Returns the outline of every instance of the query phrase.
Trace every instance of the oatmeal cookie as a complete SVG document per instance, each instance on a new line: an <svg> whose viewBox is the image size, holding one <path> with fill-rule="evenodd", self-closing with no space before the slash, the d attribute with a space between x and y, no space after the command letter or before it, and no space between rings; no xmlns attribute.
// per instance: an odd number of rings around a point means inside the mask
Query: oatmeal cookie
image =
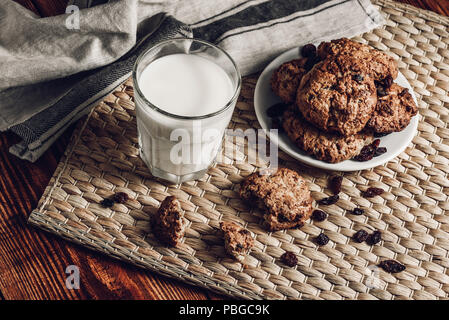
<svg viewBox="0 0 449 320"><path fill-rule="evenodd" d="M266 225L270 231L292 228L298 228L302 226L306 220L308 220L312 212L312 198L306 182L297 172L286 168L279 168L276 172L270 175L262 175L258 173L251 174L241 185L240 191L240 195L243 199L255 204L265 211L264 217Z"/></svg>
<svg viewBox="0 0 449 320"><path fill-rule="evenodd" d="M273 92L278 96L286 103L290 103L294 102L296 97L296 93L302 77L306 74L307 70L307 58L300 58L282 64L273 74L271 78L271 87Z"/></svg>
<svg viewBox="0 0 449 320"><path fill-rule="evenodd" d="M389 133L401 131L407 127L410 122L411 118L417 114L418 110L413 98L408 89L402 87L394 83L393 83L390 88L384 90L385 95L378 95L378 100L376 108L372 117L367 123L367 127L372 129L377 133Z"/></svg>
<svg viewBox="0 0 449 320"><path fill-rule="evenodd" d="M323 60L330 57L338 55L345 55L354 57L357 61L357 63L362 64L367 70L369 75L376 81L381 81L388 76L390 76L394 79L398 76L398 70L397 61L393 58L385 53L371 47L371 46L364 44L346 38L342 38L328 42L323 42L318 46L317 55Z"/></svg>
<svg viewBox="0 0 449 320"><path fill-rule="evenodd" d="M224 222L220 222L220 227L224 234L225 246L226 252L232 256L239 261L243 261L246 255L252 247L254 243L254 240L250 232L237 224L233 222Z"/></svg>
<svg viewBox="0 0 449 320"><path fill-rule="evenodd" d="M329 133L321 131L306 121L302 115L292 106L283 114L283 128L292 142L307 153L313 156L317 159L331 163L335 163L350 159L359 154L361 149L367 144L371 143L373 139L373 134L369 132L364 132L345 137L337 133Z"/></svg>
<svg viewBox="0 0 449 320"><path fill-rule="evenodd" d="M329 132L337 132L345 136L355 134L362 130L374 112L377 100L376 87L373 79L368 75L366 70L352 58L349 56L336 56L331 59L327 59L314 66L312 70L303 77L297 92L296 104L303 115L305 119L324 131Z"/></svg>
<svg viewBox="0 0 449 320"><path fill-rule="evenodd" d="M157 212L152 219L152 229L155 236L161 241L167 244L172 246L176 246L180 241L184 235L186 223L179 201L173 196L167 196L162 202Z"/></svg>

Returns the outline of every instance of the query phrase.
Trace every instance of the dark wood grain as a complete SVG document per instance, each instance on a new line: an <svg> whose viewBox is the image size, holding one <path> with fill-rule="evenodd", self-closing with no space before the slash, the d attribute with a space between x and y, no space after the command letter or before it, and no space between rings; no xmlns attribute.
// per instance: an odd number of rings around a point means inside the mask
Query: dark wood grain
<svg viewBox="0 0 449 320"><path fill-rule="evenodd" d="M0 172L4 173L0 177L0 246L0 288L5 299L200 299L208 298L201 290L153 274L95 253L79 246L73 245L54 236L30 227L26 223L29 212L34 209L58 162L68 142L73 129L69 129L43 157L33 164L20 160L9 154L8 147L18 139L11 134L1 134L0 139ZM80 268L81 284L80 290L68 290L65 286L65 268L70 265L75 265Z"/></svg>
<svg viewBox="0 0 449 320"><path fill-rule="evenodd" d="M449 0L396 0L396 1L404 3L413 5L420 8L430 10L443 15L449 16Z"/></svg>
<svg viewBox="0 0 449 320"><path fill-rule="evenodd" d="M40 160L33 164L21 160L9 154L8 148L18 140L12 133L0 133L0 286L0 299L207 299L220 297L199 289L120 262L68 242L54 236L31 227L26 224L27 217L37 203L49 181L74 129L71 128L48 150ZM15 0L41 16L47 16L59 14L65 11L66 0ZM398 0L407 3L442 14L449 15L449 0ZM68 290L65 285L65 268L70 265L76 265L80 268L81 286L80 290Z"/></svg>

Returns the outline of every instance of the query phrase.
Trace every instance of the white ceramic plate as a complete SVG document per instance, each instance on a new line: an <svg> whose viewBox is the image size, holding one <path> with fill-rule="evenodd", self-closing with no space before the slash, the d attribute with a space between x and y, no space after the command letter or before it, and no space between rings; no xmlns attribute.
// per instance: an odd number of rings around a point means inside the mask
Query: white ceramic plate
<svg viewBox="0 0 449 320"><path fill-rule="evenodd" d="M382 155L365 162L360 162L352 160L348 160L338 163L328 163L317 159L307 154L296 146L289 139L285 133L280 133L278 138L269 132L271 124L271 119L266 114L266 110L272 105L281 101L272 91L270 85L270 80L273 72L283 63L300 57L298 48L293 48L274 59L263 71L256 84L254 100L255 109L257 118L262 128L266 130L272 142L277 143L280 149L299 161L311 166L323 169L338 171L354 171L372 168L387 162L399 155L409 145L416 133L418 124L418 115L412 118L410 123L407 128L402 131L397 133L393 133L381 138L380 147L387 147L387 152ZM400 72L395 82L403 87L408 88L417 104L417 99L409 83Z"/></svg>

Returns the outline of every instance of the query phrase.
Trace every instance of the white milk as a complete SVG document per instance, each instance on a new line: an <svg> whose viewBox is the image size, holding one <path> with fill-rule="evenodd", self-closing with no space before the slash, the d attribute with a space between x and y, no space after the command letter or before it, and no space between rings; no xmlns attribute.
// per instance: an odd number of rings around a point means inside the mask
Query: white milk
<svg viewBox="0 0 449 320"><path fill-rule="evenodd" d="M200 116L209 114L219 110L228 103L232 96L233 92L233 86L230 79L223 69L216 64L200 56L185 54L173 54L158 59L148 65L142 72L139 81L139 86L142 92L148 101L157 107L172 114L183 116Z"/></svg>
<svg viewBox="0 0 449 320"><path fill-rule="evenodd" d="M137 120L142 159L150 168L154 175L161 176L173 175L172 181L181 182L206 171L208 167L214 160L221 144L223 133L231 118L234 105L218 115L199 120L185 120L165 115L145 105L137 94ZM200 56L185 54L175 54L162 57L150 63L142 72L138 80L140 89L147 100L156 107L171 114L182 116L203 116L221 110L231 99L234 93L234 86L226 72L216 64Z"/></svg>

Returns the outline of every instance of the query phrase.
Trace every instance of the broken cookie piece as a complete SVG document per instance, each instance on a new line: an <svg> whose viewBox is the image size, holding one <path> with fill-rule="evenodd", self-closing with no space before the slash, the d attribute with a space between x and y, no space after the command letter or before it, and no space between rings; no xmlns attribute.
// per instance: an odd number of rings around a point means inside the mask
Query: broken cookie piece
<svg viewBox="0 0 449 320"><path fill-rule="evenodd" d="M254 240L250 232L237 224L233 222L220 222L220 229L224 232L225 248L227 253L231 255L239 261L243 261L245 257L248 252L252 247L254 243Z"/></svg>
<svg viewBox="0 0 449 320"><path fill-rule="evenodd" d="M185 229L186 221L179 202L174 196L169 196L164 199L159 208L157 212L153 217L152 222L152 229L155 236L162 242L171 246L176 246L180 241L184 235Z"/></svg>
<svg viewBox="0 0 449 320"><path fill-rule="evenodd" d="M306 182L296 171L285 168L280 168L275 173L268 175L262 175L258 173L251 174L241 185L240 192L240 196L251 204L256 203L261 209L265 210L264 218L265 224L270 231L301 227L310 217L312 212L312 198Z"/></svg>

